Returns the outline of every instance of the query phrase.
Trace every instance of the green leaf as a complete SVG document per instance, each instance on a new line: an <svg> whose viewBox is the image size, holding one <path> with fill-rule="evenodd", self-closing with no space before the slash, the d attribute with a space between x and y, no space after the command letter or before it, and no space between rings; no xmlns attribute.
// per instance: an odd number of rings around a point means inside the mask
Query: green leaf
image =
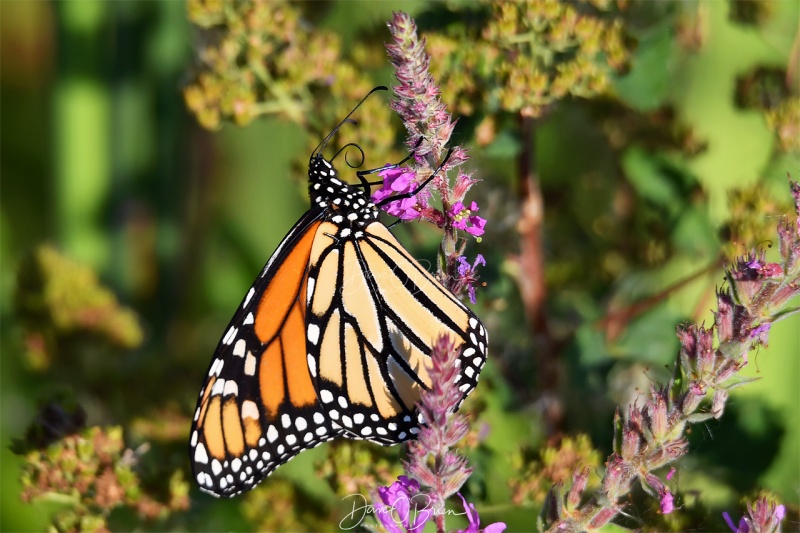
<svg viewBox="0 0 800 533"><path fill-rule="evenodd" d="M664 24L664 26L642 37L637 50L632 57L632 68L625 76L614 80L614 85L620 98L631 106L641 111L647 111L652 110L664 104L669 94L673 78L673 74L669 67L676 64L673 58L676 51L676 44L673 33L674 30L670 24Z"/></svg>
<svg viewBox="0 0 800 533"><path fill-rule="evenodd" d="M575 338L577 348L579 353L578 357L582 365L589 366L594 366L602 364L608 361L611 357L607 349L605 336L601 331L597 329L591 324L584 324L576 331Z"/></svg>
<svg viewBox="0 0 800 533"><path fill-rule="evenodd" d="M667 364L672 362L679 347L679 342L674 332L674 325L680 321L681 317L665 306L658 306L632 321L615 347L615 353L621 357L646 363Z"/></svg>
<svg viewBox="0 0 800 533"><path fill-rule="evenodd" d="M715 254L720 245L716 229L709 219L706 207L693 205L683 211L677 221L672 235L672 239L676 247L690 254L698 254L702 256L709 256Z"/></svg>
<svg viewBox="0 0 800 533"><path fill-rule="evenodd" d="M632 147L624 153L621 163L627 179L641 197L648 200L657 205L667 207L673 213L682 201L674 182L666 175L664 161L659 157L651 154L637 147Z"/></svg>

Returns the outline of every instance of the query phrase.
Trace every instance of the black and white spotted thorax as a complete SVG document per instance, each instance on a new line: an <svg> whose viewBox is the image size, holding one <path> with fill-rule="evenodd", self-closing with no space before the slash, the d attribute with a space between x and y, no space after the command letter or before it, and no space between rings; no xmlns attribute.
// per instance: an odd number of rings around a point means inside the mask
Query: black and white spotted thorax
<svg viewBox="0 0 800 533"><path fill-rule="evenodd" d="M330 162L324 159L320 154L310 160L308 173L309 177L309 195L312 205L326 210L325 220L334 223L348 233L347 229L358 231L379 218L379 211L366 192L358 186L346 183L339 179L337 171Z"/></svg>

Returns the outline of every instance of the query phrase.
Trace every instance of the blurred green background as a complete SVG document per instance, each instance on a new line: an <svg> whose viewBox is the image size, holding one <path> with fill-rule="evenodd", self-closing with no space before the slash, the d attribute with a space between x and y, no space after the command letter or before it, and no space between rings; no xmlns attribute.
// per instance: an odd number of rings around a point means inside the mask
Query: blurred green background
<svg viewBox="0 0 800 533"><path fill-rule="evenodd" d="M318 140L317 131L327 131L355 101L323 90L299 122L287 114L265 114L241 128L226 122L215 132L202 128L184 103L183 89L196 81L198 50L209 36L189 23L186 4L177 1L81 2L0 2L1 71L0 324L0 453L2 458L0 531L42 530L63 503L55 499L20 505L22 458L9 450L12 439L22 438L40 403L63 393L85 408L89 426L122 425L127 448L140 449L145 492L159 493L175 471L190 479L186 450L190 420L203 374L229 316L280 239L307 207L302 162ZM488 261L476 309L492 335L491 363L469 409L484 440L468 452L477 471L464 489L486 519L505 520L515 532L533 529L541 499L512 505L509 480L525 470L508 457L525 461L556 436L586 434L602 458L610 452L613 409L647 391L647 377L665 382L678 347L674 326L684 321L712 322L713 290L723 282L720 258L777 242L773 227L789 206L786 176L800 177L796 121L784 119L788 142L766 115L797 95L799 3L788 1L633 3L623 15L632 56L626 68L611 75L610 90L593 98L556 100L533 123L530 138L521 133L520 117L477 89L469 99L447 93L456 73L469 77L471 70L457 67L444 76L443 100L459 120L454 139L470 149L469 170L482 181L471 192L489 222L482 242L468 244L467 255L483 254ZM772 327L769 347L752 354L747 374L761 379L733 392L725 417L692 428L692 453L677 465L677 485L688 519L681 527L718 530L722 509L738 516L739 498L765 487L796 510L800 495L800 318L794 317ZM144 342L129 350L109 342L84 344L72 337L49 356L37 357L22 332L31 327L15 303L19 272L32 252L48 242L71 261L89 268L138 316ZM337 489L317 483L319 461L331 461L327 444L282 468L265 486L280 478L283 501L295 501L296 522L271 523L250 509L273 500L214 501L191 488L189 507L146 522L123 509L111 512L111 528L165 530L336 529L322 518L336 516ZM390 65L359 59L360 49L382 58L386 22L397 8L411 12L433 44L468 38L487 7L469 3L341 2L295 6L306 18L302 30L340 35L343 53L374 84L392 84ZM521 155L531 153L544 202L543 250L548 343L528 328L519 291L519 234L517 230ZM394 145L366 161L376 167L402 151L401 121L392 115L387 125L368 121L347 133L357 138L384 127ZM414 224L396 231L416 257L435 260L437 231ZM635 528L655 519L657 505L637 500L630 512ZM544 358L557 367L557 381L542 385L535 365ZM397 449L372 452L399 466ZM653 296L652 303L629 315L624 310Z"/></svg>

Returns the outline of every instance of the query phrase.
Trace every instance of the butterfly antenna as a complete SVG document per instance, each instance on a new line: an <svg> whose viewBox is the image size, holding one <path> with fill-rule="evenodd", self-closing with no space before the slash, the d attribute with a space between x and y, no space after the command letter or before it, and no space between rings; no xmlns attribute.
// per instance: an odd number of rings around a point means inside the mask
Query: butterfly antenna
<svg viewBox="0 0 800 533"><path fill-rule="evenodd" d="M333 162L341 153L349 148L355 148L359 152L360 158L360 162L356 164L351 164L347 158L347 152L345 152L345 161L348 166L352 168L358 168L364 163L365 159L365 155L364 151L357 143L351 142L344 146L331 157L330 161Z"/></svg>
<svg viewBox="0 0 800 533"><path fill-rule="evenodd" d="M371 182L367 181L366 176L372 174L378 173L385 170L400 167L414 156L416 151L422 143L425 137L420 136L413 150L402 160L396 163L384 165L383 166L372 169L363 170L356 172L358 178L363 188L368 195L370 194L370 185L377 185L383 183L383 181L379 181ZM364 156L363 151L362 150L362 161Z"/></svg>
<svg viewBox="0 0 800 533"><path fill-rule="evenodd" d="M362 99L347 115L317 146L312 153L310 158L310 162L323 151L334 134L347 122L355 123L355 121L348 119L364 102L369 96L378 91L387 91L389 87L383 86L377 86L368 93Z"/></svg>

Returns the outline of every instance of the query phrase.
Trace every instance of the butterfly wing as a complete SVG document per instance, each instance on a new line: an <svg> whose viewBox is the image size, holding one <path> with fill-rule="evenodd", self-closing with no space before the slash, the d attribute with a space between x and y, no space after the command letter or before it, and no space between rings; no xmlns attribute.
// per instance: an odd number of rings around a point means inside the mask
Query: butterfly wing
<svg viewBox="0 0 800 533"><path fill-rule="evenodd" d="M325 221L317 231L308 278L308 335L309 363L325 412L349 438L370 440L387 446L413 438L418 431L418 421L414 406L423 390L432 386L428 370L433 342L442 333L448 333L462 350L458 363L460 368L459 382L465 398L475 386L486 357L487 333L480 321L404 249L386 227L377 221L368 225L365 230L343 239L336 225Z"/></svg>
<svg viewBox="0 0 800 533"><path fill-rule="evenodd" d="M307 275L311 249L321 224L322 210L312 209L299 220L286 236L248 292L233 318L216 350L198 401L190 444L190 455L194 475L201 489L214 495L229 497L251 488L278 467L299 453L339 434L322 409L308 369L305 344Z"/></svg>

